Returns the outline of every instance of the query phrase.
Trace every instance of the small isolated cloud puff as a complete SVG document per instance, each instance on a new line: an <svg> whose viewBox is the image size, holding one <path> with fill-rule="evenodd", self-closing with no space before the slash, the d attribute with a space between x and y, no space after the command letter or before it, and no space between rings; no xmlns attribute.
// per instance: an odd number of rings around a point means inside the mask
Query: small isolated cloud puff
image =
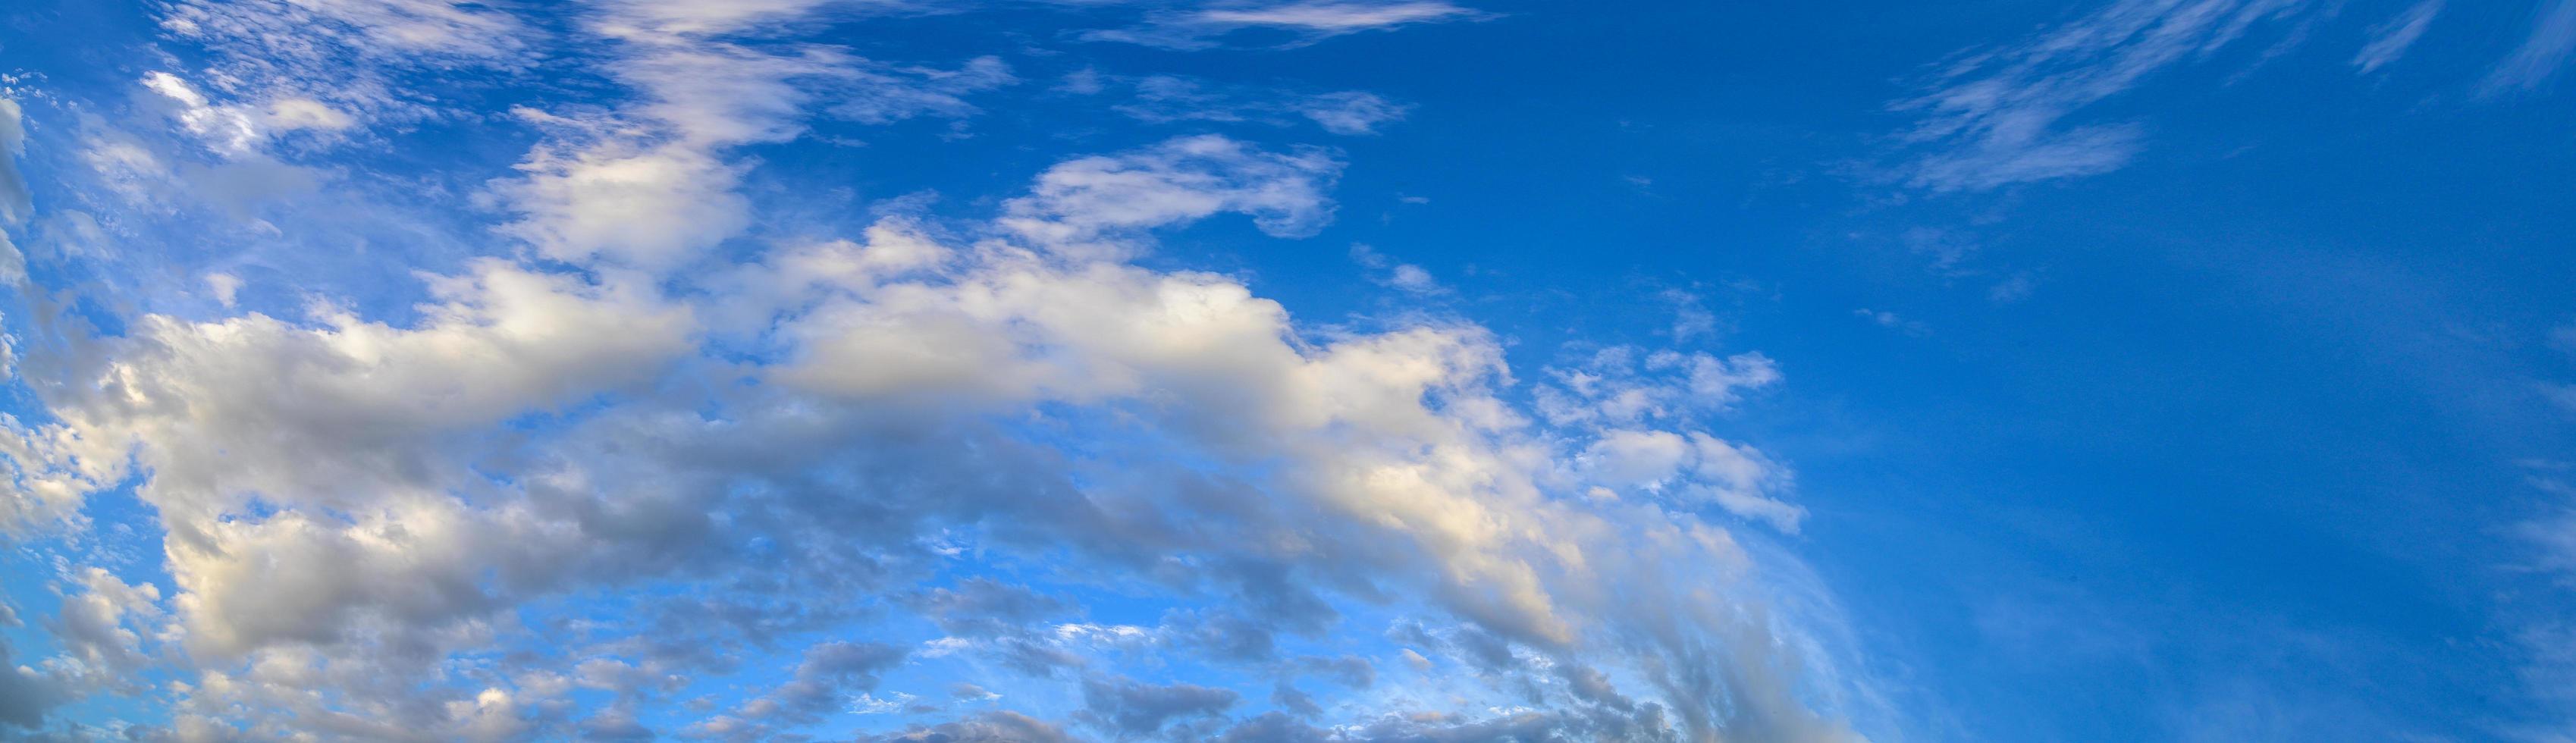
<svg viewBox="0 0 2576 743"><path fill-rule="evenodd" d="M1320 150L1304 148L1287 153L1262 152L1223 136L1203 135L1172 140L1152 148L1122 155L1085 157L1059 164L1045 172L1029 195L1009 201L1000 226L1033 242L1067 255L1118 256L1133 252L1138 231L1204 218L1222 211L1249 214L1262 233L1291 238L1315 235L1331 220L1335 208L1325 193L1339 177L1343 164Z"/></svg>

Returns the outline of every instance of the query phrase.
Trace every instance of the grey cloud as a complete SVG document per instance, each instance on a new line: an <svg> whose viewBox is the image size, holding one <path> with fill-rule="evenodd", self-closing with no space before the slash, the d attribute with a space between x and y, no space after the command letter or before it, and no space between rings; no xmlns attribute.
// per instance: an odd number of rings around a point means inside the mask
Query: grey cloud
<svg viewBox="0 0 2576 743"><path fill-rule="evenodd" d="M16 163L17 157L24 152L25 132L22 107L14 100L0 97L0 227L14 226L32 216L32 194ZM6 233L0 233L0 240L6 240Z"/></svg>
<svg viewBox="0 0 2576 743"><path fill-rule="evenodd" d="M991 652L1007 667L1027 675L1041 677L1053 676L1058 670L1080 668L1088 664L1088 660L1079 654L1031 638L1011 637L996 642Z"/></svg>
<svg viewBox="0 0 2576 743"><path fill-rule="evenodd" d="M927 727L915 727L902 732L863 737L864 743L1067 743L1074 740L1055 725L1016 712L998 711L969 720L954 721Z"/></svg>
<svg viewBox="0 0 2576 743"><path fill-rule="evenodd" d="M8 645L0 641L0 730L10 725L31 731L40 727L48 710L69 700L70 695L58 679L32 671L13 662Z"/></svg>
<svg viewBox="0 0 2576 743"><path fill-rule="evenodd" d="M577 732L581 740L611 742L644 741L656 740L657 736L654 731L638 722L631 713L624 710L611 709L589 717L579 724Z"/></svg>
<svg viewBox="0 0 2576 743"><path fill-rule="evenodd" d="M808 722L841 705L843 697L850 691L872 689L878 682L878 674L902 662L907 653L903 648L873 643L826 642L808 649L796 670L794 679L776 688L767 696L747 704L745 710L758 708L759 712L746 714L753 717L775 717L792 722Z"/></svg>
<svg viewBox="0 0 2576 743"><path fill-rule="evenodd" d="M1287 664L1290 669L1300 673L1317 675L1354 689L1363 689L1374 685L1376 674L1374 666L1365 658L1354 656L1331 657L1304 656L1295 659Z"/></svg>
<svg viewBox="0 0 2576 743"><path fill-rule="evenodd" d="M915 594L909 601L914 609L932 618L946 633L962 636L991 636L1000 634L1066 610L1067 606L1062 600L985 578L972 578L961 582L954 588L935 588Z"/></svg>
<svg viewBox="0 0 2576 743"><path fill-rule="evenodd" d="M999 696L977 684L962 682L950 684L949 691L951 697L963 701L975 701L992 699Z"/></svg>
<svg viewBox="0 0 2576 743"><path fill-rule="evenodd" d="M1224 743L1573 743L1587 740L1596 743L1672 743L1679 740L1651 704L1635 715L1559 711L1519 713L1480 719L1468 719L1436 713L1398 714L1329 729L1315 727L1278 712L1266 713L1232 727L1215 739Z"/></svg>
<svg viewBox="0 0 2576 743"><path fill-rule="evenodd" d="M1106 729L1132 735L1154 734L1173 720L1217 715L1232 707L1241 697L1230 689L1205 687L1183 683L1166 686L1149 685L1130 679L1120 678L1110 680L1088 679L1081 685L1086 714Z"/></svg>

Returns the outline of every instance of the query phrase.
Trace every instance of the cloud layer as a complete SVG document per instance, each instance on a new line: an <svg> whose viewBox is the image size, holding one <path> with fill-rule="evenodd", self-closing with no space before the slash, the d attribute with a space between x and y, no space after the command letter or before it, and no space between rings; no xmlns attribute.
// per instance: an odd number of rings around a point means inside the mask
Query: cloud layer
<svg viewBox="0 0 2576 743"><path fill-rule="evenodd" d="M213 68L159 70L134 81L121 120L50 110L58 135L25 144L66 207L40 213L16 196L0 215L41 242L8 275L23 336L14 370L33 405L5 422L12 538L79 541L112 529L159 553L140 574L63 564L54 656L0 675L0 725L71 731L47 712L85 695L136 695L169 712L124 732L176 741L298 736L395 740L642 739L764 740L833 732L900 740L1198 739L1279 740L1547 739L1851 741L1867 683L1830 606L1772 540L1803 523L1785 466L1721 430L1725 411L1784 377L1761 353L1618 345L1523 381L1494 329L1431 314L1318 326L1238 277L1174 265L1162 242L1202 221L1283 242L1316 236L1336 219L1335 184L1354 164L1331 148L1189 133L1060 158L969 208L889 198L861 217L800 218L778 195L794 185L762 156L817 127L969 119L1018 77L998 56L903 65L792 37L799 28L902 8L805 1L728 6L624 0L535 20L477 3L180 3L161 23L170 40L208 48ZM1476 16L1446 3L1308 3L1155 9L1143 27L1093 36L1193 47L1248 29L1287 30L1296 41ZM1332 134L1368 134L1406 109L1360 90L1235 104L1172 95L1168 77L1144 77L1141 119L1301 115ZM411 76L469 70L506 82L547 64L577 68L601 101L466 109L396 93ZM65 280L149 261L127 237L178 233L202 219L236 225L255 248L179 283ZM398 173L342 156L448 118L512 129L523 149ZM335 265L338 236L411 234L420 264L327 278L254 268ZM0 144L21 146L14 103ZM264 190L217 192L255 172Z"/></svg>

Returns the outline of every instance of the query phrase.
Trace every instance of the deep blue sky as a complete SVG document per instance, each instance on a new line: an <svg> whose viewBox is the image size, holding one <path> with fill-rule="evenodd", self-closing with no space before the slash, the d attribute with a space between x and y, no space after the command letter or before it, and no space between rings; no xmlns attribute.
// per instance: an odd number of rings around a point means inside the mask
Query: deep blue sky
<svg viewBox="0 0 2576 743"><path fill-rule="evenodd" d="M1077 740L2566 740L2576 729L2576 202L2576 0L2100 0L2072 3L1568 3L1405 0L922 3L871 1L28 0L0 14L0 143L16 146L0 198L9 493L0 503L0 738L573 738Z"/></svg>

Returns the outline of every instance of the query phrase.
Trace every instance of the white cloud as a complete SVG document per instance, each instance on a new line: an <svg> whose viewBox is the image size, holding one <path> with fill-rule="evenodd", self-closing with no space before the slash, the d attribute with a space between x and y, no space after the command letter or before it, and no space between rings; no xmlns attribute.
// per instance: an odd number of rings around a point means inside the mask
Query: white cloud
<svg viewBox="0 0 2576 743"><path fill-rule="evenodd" d="M1300 113L1316 122L1332 133L1347 135L1365 135L1377 133L1377 128L1385 123L1401 120L1407 113L1410 107L1393 103L1373 94L1361 92L1343 92L1312 97L1302 102Z"/></svg>
<svg viewBox="0 0 2576 743"><path fill-rule="evenodd" d="M1546 370L1556 384L1540 387L1536 393L1538 411L1557 425L1602 424L1617 425L1677 417L1724 408L1738 401L1744 392L1777 383L1782 377L1775 362L1756 351L1720 358L1705 353L1647 352L1625 345L1598 350L1577 367Z"/></svg>
<svg viewBox="0 0 2576 743"><path fill-rule="evenodd" d="M1086 157L1058 164L1042 175L1030 195L1009 201L1001 225L1015 234L1060 253L1095 256L1120 256L1134 251L1131 240L1139 231L1193 221L1222 212L1247 213L1262 232L1279 237L1306 237L1320 231L1334 215L1332 202L1325 194L1339 176L1343 165L1320 151L1308 149L1283 154L1256 150L1241 142L1214 134L1176 139L1148 149L1112 156Z"/></svg>
<svg viewBox="0 0 2576 743"><path fill-rule="evenodd" d="M2572 52L2576 52L2576 0L2555 0L2540 9L2534 17L2532 29L2524 43L2492 72L2485 86L2491 92L2512 89L2531 89L2555 75L2567 62Z"/></svg>
<svg viewBox="0 0 2576 743"><path fill-rule="evenodd" d="M403 73L419 70L515 69L534 61L529 48L541 32L493 4L458 0L183 0L164 7L161 27L177 40L198 46L209 56L203 79L214 82L225 99L236 101L242 110L263 112L274 130L312 129L337 130L363 123L409 121L453 114L406 92L396 80Z"/></svg>
<svg viewBox="0 0 2576 743"><path fill-rule="evenodd" d="M1316 151L1273 151L1218 137L1191 137L1055 165L960 245L912 217L889 217L858 240L782 243L755 265L659 277L605 267L570 272L488 258L455 275L422 277L434 300L397 327L323 304L310 319L135 317L126 336L96 339L26 370L54 422L10 423L6 455L24 474L8 497L69 507L130 477L164 521L174 636L199 664L173 707L181 733L463 740L533 733L550 701L580 683L649 686L655 659L728 652L723 628L841 619L902 582L887 566L938 559L925 540L972 533L982 551L1015 551L1155 570L1160 581L1255 586L1243 574L1280 575L1258 591L1300 597L1350 586L1453 614L1529 657L1578 656L1660 691L1680 726L1703 738L1741 729L1812 740L1854 739L1840 712L1804 687L1840 663L1762 601L1757 560L1727 530L1676 509L1703 504L1793 530L1802 512L1779 500L1786 472L1753 449L1703 433L1701 421L1781 377L1768 357L1626 350L1553 375L1560 404L1542 425L1511 403L1501 340L1474 325L1414 320L1373 332L1308 330L1237 278L1128 264L1157 230L1236 212L1275 236L1312 235L1328 222L1338 162ZM531 603L569 592L647 582L698 592L599 630L619 638L498 680L438 675L450 653L489 651ZM844 690L866 690L900 648L810 649L794 678L690 731L705 737L763 736L795 725ZM1096 711L1119 729L1155 727L1217 707L1211 696L1110 685ZM1656 477L1671 498L1595 500L1573 466L1594 444L1625 485ZM1103 648L1166 631L1069 622L1052 631L1059 643ZM1205 615L1330 626L1330 608L1294 620L1251 598ZM673 129L772 137L752 115ZM772 601L815 598L789 608L724 604L735 589ZM669 636L656 611L677 613L697 635Z"/></svg>
<svg viewBox="0 0 2576 743"><path fill-rule="evenodd" d="M1371 281L1415 295L1432 295L1446 293L1448 289L1441 285L1429 271L1413 264L1397 263L1365 244L1353 244L1351 252L1354 261L1367 268L1381 273L1371 277Z"/></svg>
<svg viewBox="0 0 2576 743"><path fill-rule="evenodd" d="M353 49L375 54L404 54L476 59L503 57L518 52L524 27L518 20L483 3L466 0L252 0L228 3L208 3L191 0L173 8L163 27L192 38L221 33L283 34L291 30L332 35ZM285 39L272 38L264 40L279 47L295 46Z"/></svg>
<svg viewBox="0 0 2576 743"><path fill-rule="evenodd" d="M2370 39L2354 57L2352 63L2363 74L2371 73L2403 56L2427 30L2444 5L2444 0L2422 0L2396 16L2372 28Z"/></svg>
<svg viewBox="0 0 2576 743"><path fill-rule="evenodd" d="M2069 123L2089 107L2130 90L2154 73L2236 42L2262 21L2290 16L2307 9L2307 0L2120 0L2014 45L1972 53L1938 72L1926 94L1894 102L1893 110L1921 114L1921 121L1899 136L1915 149L1901 175L1911 186L1937 191L1979 191L2017 184L2102 174L2124 167L2143 147L2144 128L2132 122Z"/></svg>
<svg viewBox="0 0 2576 743"><path fill-rule="evenodd" d="M222 306L230 308L236 304L237 294L243 283L241 279L229 273L217 272L205 275L204 281L208 289Z"/></svg>
<svg viewBox="0 0 2576 743"><path fill-rule="evenodd" d="M1250 122L1284 125L1295 119L1308 120L1331 133L1348 136L1374 135L1380 127L1403 119L1412 108L1371 93L1356 91L1307 94L1264 91L1214 85L1198 79L1171 75L1114 78L1086 68L1066 89L1093 96L1106 92L1112 84L1125 88L1129 98L1112 109L1149 124L1182 121Z"/></svg>
<svg viewBox="0 0 2576 743"><path fill-rule="evenodd" d="M520 117L554 128L555 137L536 146L518 167L525 175L493 183L491 194L520 218L502 229L552 259L581 264L602 263L662 272L685 264L753 225L751 202L736 192L753 163L732 155L740 146L793 140L805 131L806 109L826 94L834 101L829 113L862 123L881 124L924 115L962 117L978 112L961 97L1015 82L1006 65L993 56L970 60L957 70L890 66L855 57L840 49L810 45L775 51L707 38L713 34L788 20L823 3L786 0L717 7L656 1L616 2L592 22L597 32L624 40L625 53L605 66L609 76L637 91L640 99L611 114L579 113L563 116L523 109Z"/></svg>
<svg viewBox="0 0 2576 743"><path fill-rule="evenodd" d="M1921 321L1908 319L1890 311L1861 308L1853 310L1854 315L1879 326L1913 336L1921 336L1930 333L1930 327Z"/></svg>
<svg viewBox="0 0 2576 743"><path fill-rule="evenodd" d="M583 264L604 256L620 264L656 268L673 266L743 231L751 223L751 201L735 192L743 166L725 162L705 151L673 144L635 152L613 143L569 150L542 146L518 167L527 174L522 180L497 184L493 191L526 217L503 228L503 232L529 242L546 258Z"/></svg>
<svg viewBox="0 0 2576 743"><path fill-rule="evenodd" d="M246 113L234 107L216 107L202 94L175 75L158 71L147 74L142 81L145 87L180 105L176 116L187 130L205 140L208 146L221 153L235 155L247 153L262 135L252 118Z"/></svg>
<svg viewBox="0 0 2576 743"><path fill-rule="evenodd" d="M1392 29L1415 24L1480 18L1481 13L1441 0L1255 0L1247 2L1221 2L1190 10L1159 11L1149 14L1145 25L1124 30L1091 32L1086 38L1188 49L1213 46L1229 35L1249 29L1265 29L1287 33L1298 43L1310 43L1331 37L1367 31Z"/></svg>
<svg viewBox="0 0 2576 743"><path fill-rule="evenodd" d="M1684 434L1667 431L1616 429L1604 433L1582 455L1589 479L1607 486L1655 493L1684 504L1703 502L1714 504L1740 517L1765 522L1784 532L1796 533L1805 510L1774 497L1788 479L1787 471L1756 449L1697 432Z"/></svg>
<svg viewBox="0 0 2576 743"><path fill-rule="evenodd" d="M2576 413L2576 385L2564 384L2544 384L2539 388L2542 396L2569 413Z"/></svg>

